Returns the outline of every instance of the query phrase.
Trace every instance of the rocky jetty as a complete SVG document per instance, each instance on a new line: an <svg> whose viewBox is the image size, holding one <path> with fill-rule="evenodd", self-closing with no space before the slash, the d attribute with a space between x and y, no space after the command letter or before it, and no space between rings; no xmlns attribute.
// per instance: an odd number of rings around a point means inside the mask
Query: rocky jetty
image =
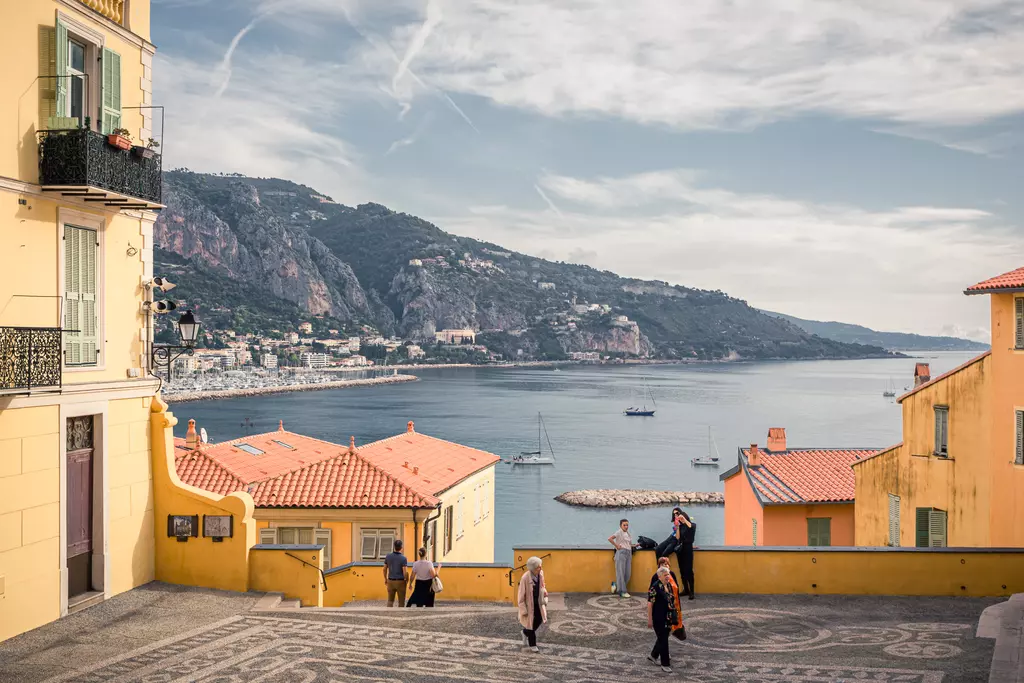
<svg viewBox="0 0 1024 683"><path fill-rule="evenodd" d="M717 505L724 504L724 492L699 492L663 491L628 489L624 490L599 489L572 491L561 494L554 499L566 504L584 507L609 508L628 508L669 505Z"/></svg>
<svg viewBox="0 0 1024 683"><path fill-rule="evenodd" d="M199 391L184 391L167 395L167 400L173 403L269 394L298 391L308 391L368 386L415 381L419 378L413 375L393 375L389 376L367 379L357 379L305 384L296 384L217 390Z"/></svg>

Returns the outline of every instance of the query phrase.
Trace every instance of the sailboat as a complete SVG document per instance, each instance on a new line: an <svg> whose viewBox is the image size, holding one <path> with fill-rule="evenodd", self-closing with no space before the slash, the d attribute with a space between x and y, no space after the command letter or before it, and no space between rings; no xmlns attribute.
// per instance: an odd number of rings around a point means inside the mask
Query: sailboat
<svg viewBox="0 0 1024 683"><path fill-rule="evenodd" d="M890 379L887 388L883 392L883 397L891 398L896 396L896 391L895 386L890 377Z"/></svg>
<svg viewBox="0 0 1024 683"><path fill-rule="evenodd" d="M708 431L708 455L704 457L691 458L691 466L709 466L718 467L720 456L718 452L717 446L714 442L711 432L711 427L709 424ZM715 455L712 457L712 448L714 448Z"/></svg>
<svg viewBox="0 0 1024 683"><path fill-rule="evenodd" d="M530 452L523 452L508 461L512 466L523 465L555 465L554 453L541 414L538 412L538 450ZM543 449L543 442L546 441L548 446L548 455L545 456Z"/></svg>
<svg viewBox="0 0 1024 683"><path fill-rule="evenodd" d="M624 411L624 415L629 416L655 416L656 401L655 401L652 393L647 385L646 378L644 378L644 386L645 390L644 403L642 408L631 406ZM650 409L647 408L646 403L646 398L649 394L654 407Z"/></svg>

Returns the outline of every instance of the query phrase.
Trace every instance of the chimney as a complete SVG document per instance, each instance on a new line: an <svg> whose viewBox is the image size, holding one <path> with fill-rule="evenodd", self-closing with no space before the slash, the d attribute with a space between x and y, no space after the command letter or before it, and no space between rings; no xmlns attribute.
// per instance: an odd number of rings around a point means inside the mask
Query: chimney
<svg viewBox="0 0 1024 683"><path fill-rule="evenodd" d="M917 363L915 368L914 377L914 386L916 387L930 381L930 369L928 363Z"/></svg>
<svg viewBox="0 0 1024 683"><path fill-rule="evenodd" d="M408 461L404 461L403 468L408 469L409 469L409 463Z"/></svg>
<svg viewBox="0 0 1024 683"><path fill-rule="evenodd" d="M355 443L355 439L354 436L350 436L350 440L349 453L353 455L356 451Z"/></svg>
<svg viewBox="0 0 1024 683"><path fill-rule="evenodd" d="M760 466L760 452L756 443L750 445L750 448L748 452L748 466Z"/></svg>
<svg viewBox="0 0 1024 683"><path fill-rule="evenodd" d="M413 469L413 473L414 475L418 475L419 471L419 467L418 466L414 466Z"/></svg>
<svg viewBox="0 0 1024 683"><path fill-rule="evenodd" d="M768 430L767 450L774 452L785 451L787 450L786 432L785 428L775 427Z"/></svg>
<svg viewBox="0 0 1024 683"><path fill-rule="evenodd" d="M196 428L196 423L194 419L190 419L188 423L188 429L185 440L187 449L194 450L198 448L199 442L199 437Z"/></svg>
<svg viewBox="0 0 1024 683"><path fill-rule="evenodd" d="M283 422L283 420L279 420L279 430L277 431L284 431Z"/></svg>
<svg viewBox="0 0 1024 683"><path fill-rule="evenodd" d="M407 432L410 433L414 433L414 422L410 420L407 424Z"/></svg>

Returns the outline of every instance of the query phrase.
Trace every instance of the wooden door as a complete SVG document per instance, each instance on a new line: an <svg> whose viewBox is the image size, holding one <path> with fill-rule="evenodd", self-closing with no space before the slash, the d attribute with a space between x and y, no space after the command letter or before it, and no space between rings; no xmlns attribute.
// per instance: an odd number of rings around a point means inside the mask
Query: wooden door
<svg viewBox="0 0 1024 683"><path fill-rule="evenodd" d="M90 591L92 587L91 580L92 537L93 525L93 453L93 416L82 417L68 418L66 451L67 459L67 547L68 591L69 597Z"/></svg>

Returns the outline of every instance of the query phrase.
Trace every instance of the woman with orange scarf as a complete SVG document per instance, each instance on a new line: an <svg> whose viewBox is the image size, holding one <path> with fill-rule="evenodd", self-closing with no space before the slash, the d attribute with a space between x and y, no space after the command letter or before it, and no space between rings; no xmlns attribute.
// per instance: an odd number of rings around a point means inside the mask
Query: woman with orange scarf
<svg viewBox="0 0 1024 683"><path fill-rule="evenodd" d="M671 576L671 572L666 566L660 566L657 571L656 578L649 591L647 612L648 620L648 627L655 631L657 639L654 647L647 658L653 663L660 663L663 673L673 673L670 665L669 636L678 620L678 589Z"/></svg>

